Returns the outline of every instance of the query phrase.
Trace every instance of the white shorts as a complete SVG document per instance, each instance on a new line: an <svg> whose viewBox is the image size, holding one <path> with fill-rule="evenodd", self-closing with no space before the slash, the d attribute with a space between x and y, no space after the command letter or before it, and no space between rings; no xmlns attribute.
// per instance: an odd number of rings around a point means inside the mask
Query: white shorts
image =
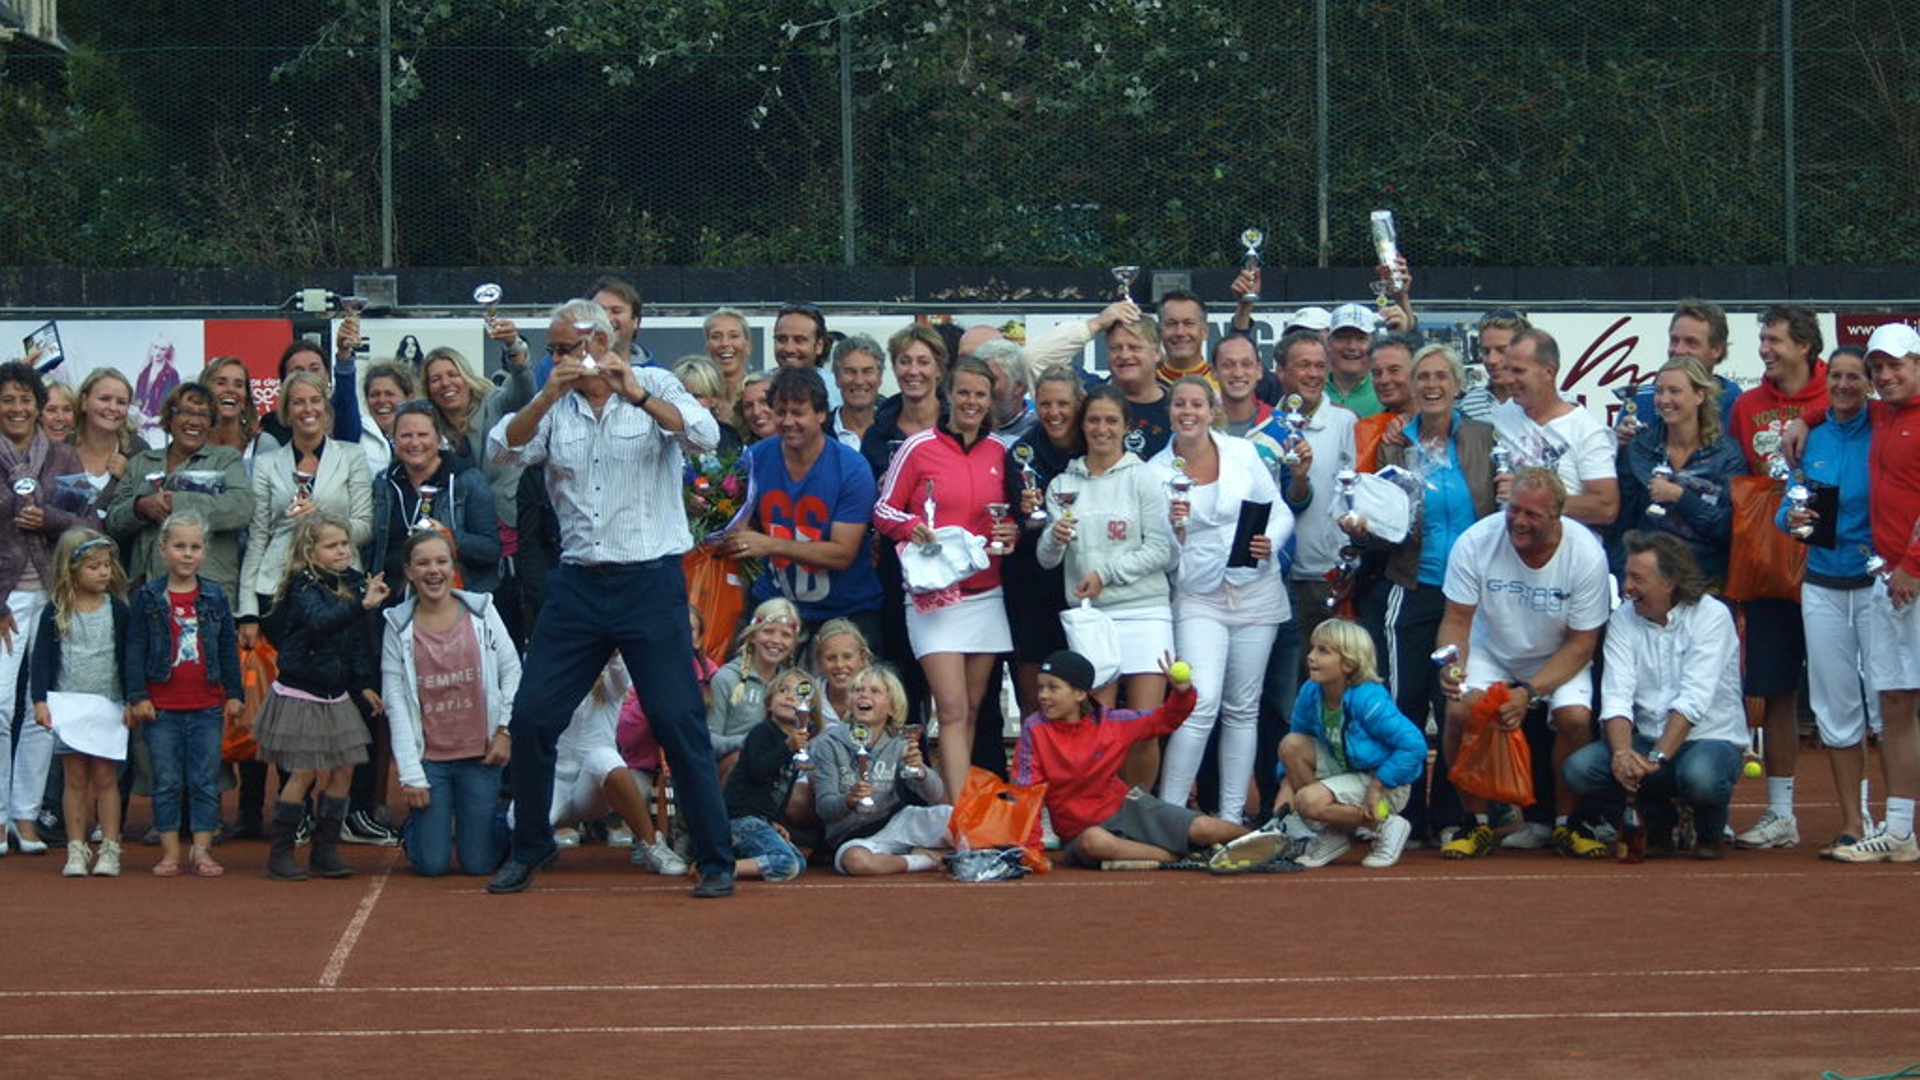
<svg viewBox="0 0 1920 1080"><path fill-rule="evenodd" d="M1895 609L1888 594L1886 582L1882 580L1874 584L1866 647L1868 683L1877 691L1920 690L1920 602L1912 603L1901 609Z"/></svg>
<svg viewBox="0 0 1920 1080"><path fill-rule="evenodd" d="M910 806L901 808L879 831L867 837L848 841L838 848L835 855L835 870L845 874L841 861L848 850L857 847L877 854L903 856L918 848L949 848L948 825L952 807L944 804L935 806Z"/></svg>
<svg viewBox="0 0 1920 1080"><path fill-rule="evenodd" d="M1114 621L1121 652L1120 674L1125 675L1158 673L1162 655L1174 652L1174 637L1170 610L1164 606L1159 608L1112 610L1107 612Z"/></svg>
<svg viewBox="0 0 1920 1080"><path fill-rule="evenodd" d="M1482 652L1474 652L1469 655L1464 684L1466 690L1484 690L1496 683L1514 680L1530 680L1539 671L1518 671L1510 670ZM1591 667L1590 663L1551 694L1550 711L1556 711L1573 706L1592 708Z"/></svg>
<svg viewBox="0 0 1920 1080"><path fill-rule="evenodd" d="M1365 797L1367 788L1374 778L1373 774L1364 772L1348 772L1318 777L1317 782L1328 788L1337 804L1353 807L1360 807ZM1396 813L1404 809L1409 799L1411 791L1410 785L1382 789L1391 809ZM1320 761L1328 761L1331 757L1323 745Z"/></svg>
<svg viewBox="0 0 1920 1080"><path fill-rule="evenodd" d="M935 653L977 653L994 654L1011 652L1012 646L1001 589L997 587L987 591L963 596L958 603L927 612L920 611L909 597L906 604L906 622L912 650L916 660Z"/></svg>

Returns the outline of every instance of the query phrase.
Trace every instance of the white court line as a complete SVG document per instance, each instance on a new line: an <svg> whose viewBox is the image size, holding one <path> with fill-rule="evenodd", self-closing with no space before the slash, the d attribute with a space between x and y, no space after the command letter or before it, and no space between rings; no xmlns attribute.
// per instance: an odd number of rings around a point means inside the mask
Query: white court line
<svg viewBox="0 0 1920 1080"><path fill-rule="evenodd" d="M1356 974L1309 976L1208 976L1204 977L964 980L823 981L601 984L204 988L49 990L0 990L0 999L104 998L257 997L350 994L356 995L620 993L865 992L875 991L960 990L1233 987L1279 987L1362 983L1529 982L1563 980L1644 980L1658 978L1773 978L1920 973L1920 965L1848 966L1510 972L1471 972Z"/></svg>
<svg viewBox="0 0 1920 1080"><path fill-rule="evenodd" d="M388 850L385 864L371 882L353 917L343 932L319 978L319 989L331 989L336 986L366 926L391 874L399 849L395 847Z"/></svg>
<svg viewBox="0 0 1920 1080"><path fill-rule="evenodd" d="M252 1039L360 1039L433 1037L520 1037L566 1035L697 1035L778 1033L789 1034L896 1034L902 1031L1039 1030L1302 1026L1311 1025L1443 1024L1501 1022L1551 1022L1609 1020L1756 1020L1818 1018L1854 1018L1920 1015L1920 1008L1884 1008L1876 1009L1798 1009L1585 1011L1518 1013L1395 1014L1366 1016L1342 1015L1235 1018L1222 1017L1050 1020L1024 1016L1004 1020L798 1024L626 1025L505 1028L501 1027L331 1030L98 1032L0 1034L0 1043L63 1042L184 1041Z"/></svg>

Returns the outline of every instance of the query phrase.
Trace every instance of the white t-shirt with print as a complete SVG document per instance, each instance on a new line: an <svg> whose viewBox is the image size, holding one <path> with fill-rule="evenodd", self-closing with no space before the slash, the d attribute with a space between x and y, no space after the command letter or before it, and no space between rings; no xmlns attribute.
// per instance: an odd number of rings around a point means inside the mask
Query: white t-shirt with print
<svg viewBox="0 0 1920 1080"><path fill-rule="evenodd" d="M1617 442L1613 432L1588 410L1577 406L1543 425L1535 423L1517 402L1509 400L1494 407L1490 419L1500 439L1514 449L1516 464L1551 465L1563 481L1569 497L1582 494L1588 484L1596 480L1615 479Z"/></svg>
<svg viewBox="0 0 1920 1080"><path fill-rule="evenodd" d="M1471 655L1496 662L1503 671L1528 673L1536 670L1563 645L1569 631L1594 630L1605 624L1609 616L1608 567L1603 547L1593 532L1577 522L1562 519L1562 540L1551 558L1540 568L1529 567L1519 558L1507 536L1505 515L1495 514L1478 521L1461 535L1450 553L1443 593L1449 601L1476 607L1470 638Z"/></svg>

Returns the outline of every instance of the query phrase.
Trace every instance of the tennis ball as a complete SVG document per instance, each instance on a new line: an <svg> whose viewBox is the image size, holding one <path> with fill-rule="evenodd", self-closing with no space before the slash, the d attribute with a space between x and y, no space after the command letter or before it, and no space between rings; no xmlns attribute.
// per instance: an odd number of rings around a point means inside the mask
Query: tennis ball
<svg viewBox="0 0 1920 1080"><path fill-rule="evenodd" d="M1184 661L1176 661L1168 668L1168 674L1174 682L1183 684L1190 681L1192 670L1190 664Z"/></svg>
<svg viewBox="0 0 1920 1080"><path fill-rule="evenodd" d="M1748 759L1744 764L1742 770L1742 775L1748 779L1759 778L1763 772L1762 764L1757 760Z"/></svg>
<svg viewBox="0 0 1920 1080"><path fill-rule="evenodd" d="M1375 804L1375 815L1377 819L1384 822L1391 816L1392 811L1389 801L1385 799L1382 799Z"/></svg>

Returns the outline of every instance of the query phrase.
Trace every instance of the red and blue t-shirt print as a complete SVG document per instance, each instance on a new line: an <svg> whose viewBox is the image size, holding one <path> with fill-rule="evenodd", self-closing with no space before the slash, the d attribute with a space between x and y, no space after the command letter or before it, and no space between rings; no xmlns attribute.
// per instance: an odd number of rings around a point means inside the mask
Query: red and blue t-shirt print
<svg viewBox="0 0 1920 1080"><path fill-rule="evenodd" d="M754 527L773 538L807 543L828 540L836 523L856 523L870 529L850 567L835 572L787 559L771 559L767 572L755 580L751 592L756 602L784 595L799 607L803 619L809 623L879 609L881 592L870 554L872 511L878 494L870 467L860 454L830 438L806 475L796 480L788 472L778 439L767 439L747 450L754 502L751 512Z"/></svg>

